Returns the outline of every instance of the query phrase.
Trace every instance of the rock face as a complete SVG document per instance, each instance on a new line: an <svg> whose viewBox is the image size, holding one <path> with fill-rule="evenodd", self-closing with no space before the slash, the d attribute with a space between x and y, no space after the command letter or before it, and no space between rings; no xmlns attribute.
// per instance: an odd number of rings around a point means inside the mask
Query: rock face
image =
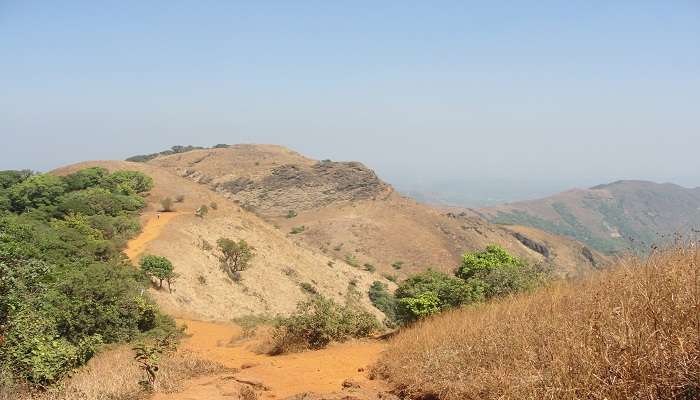
<svg viewBox="0 0 700 400"><path fill-rule="evenodd" d="M227 181L214 184L213 188L259 213L266 215L277 215L286 214L289 210L302 211L317 208L333 203L381 198L392 192L391 187L380 180L374 172L359 162L343 162L321 161L311 166L288 164L278 166L272 169L269 174L259 179L248 177L240 177Z"/></svg>
<svg viewBox="0 0 700 400"><path fill-rule="evenodd" d="M524 245L530 249L540 254L546 258L549 258L550 252L546 245L533 240L526 236L518 232L513 232L513 236ZM594 255L590 254L591 260Z"/></svg>

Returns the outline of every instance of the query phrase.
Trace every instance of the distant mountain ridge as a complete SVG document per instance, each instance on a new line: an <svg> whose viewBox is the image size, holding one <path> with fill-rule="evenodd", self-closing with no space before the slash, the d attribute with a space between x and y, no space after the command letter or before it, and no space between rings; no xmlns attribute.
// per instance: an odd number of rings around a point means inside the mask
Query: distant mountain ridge
<svg viewBox="0 0 700 400"><path fill-rule="evenodd" d="M555 234L567 236L587 244L597 250L609 254L626 251L645 252L653 245L671 241L676 234L687 235L700 228L700 188L687 188L671 183L658 183L640 180L622 180L585 189L574 189L541 199L510 203L478 210L479 214L495 224L516 224L538 228Z"/></svg>

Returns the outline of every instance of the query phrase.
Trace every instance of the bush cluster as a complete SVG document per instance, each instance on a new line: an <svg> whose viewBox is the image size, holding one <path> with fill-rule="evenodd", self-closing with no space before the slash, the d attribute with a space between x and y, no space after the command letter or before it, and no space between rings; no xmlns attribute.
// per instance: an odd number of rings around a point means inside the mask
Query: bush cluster
<svg viewBox="0 0 700 400"><path fill-rule="evenodd" d="M409 323L430 315L452 308L534 288L547 278L548 271L538 266L532 266L508 253L498 245L490 245L483 251L465 254L454 276L431 270L412 276L402 282L396 290L391 302L386 297L391 296L387 291L383 292L376 281L370 290L369 296L375 306L386 314L389 321L393 318L400 323Z"/></svg>
<svg viewBox="0 0 700 400"><path fill-rule="evenodd" d="M299 304L296 313L289 317L280 319L273 334L273 347L270 353L276 354L307 349L317 349L325 347L332 341L343 342L351 338L359 338L368 336L380 328L379 323L373 315L363 310L346 305L341 305L330 299L317 295L311 299Z"/></svg>
<svg viewBox="0 0 700 400"><path fill-rule="evenodd" d="M138 172L124 171L109 173L105 168L87 168L63 177L47 174L33 174L27 171L0 171L0 339L0 376L8 376L37 385L46 385L56 382L73 368L86 362L102 344L127 341L158 328L172 329L172 322L163 317L148 297L142 293L145 285L142 275L128 266L120 251L126 240L139 231L137 215L145 203L141 195L153 186L151 178Z"/></svg>

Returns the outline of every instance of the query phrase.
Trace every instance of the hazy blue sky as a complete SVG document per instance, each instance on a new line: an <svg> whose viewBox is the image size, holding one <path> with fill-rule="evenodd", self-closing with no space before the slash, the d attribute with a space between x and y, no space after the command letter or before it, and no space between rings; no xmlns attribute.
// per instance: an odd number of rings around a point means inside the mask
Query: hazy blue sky
<svg viewBox="0 0 700 400"><path fill-rule="evenodd" d="M700 4L697 0L617 1L393 1L277 1L22 1L0 0L0 167L45 169L85 159L116 159L166 148L174 144L279 143L314 157L364 161L386 179L407 186L484 183L482 187L518 182L520 188L554 188L593 184L623 178L641 178L700 186Z"/></svg>

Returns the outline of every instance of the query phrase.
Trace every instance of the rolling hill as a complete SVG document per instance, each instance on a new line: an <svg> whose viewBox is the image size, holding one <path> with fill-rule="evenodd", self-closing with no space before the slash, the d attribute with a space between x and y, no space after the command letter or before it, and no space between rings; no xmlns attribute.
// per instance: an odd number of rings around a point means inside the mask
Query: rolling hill
<svg viewBox="0 0 700 400"><path fill-rule="evenodd" d="M96 161L81 163L62 168L53 173L66 174L88 167L100 166L111 170L136 170L151 176L155 184L147 199L147 208L142 217L143 229L149 229L160 206L159 202L161 198L184 196L184 201L174 204L174 213L163 213L158 231L151 240L136 247L139 251L129 256L137 260L141 254L154 254L166 257L171 260L179 276L173 285L173 291L152 289L152 294L164 310L173 316L181 318L228 321L237 317L261 314L287 314L294 310L297 303L307 298L307 292L302 285L341 302L357 293L366 293L373 280L384 280L387 284L393 285L377 274L354 268L311 249L299 246L283 232L215 192L161 168L145 164L121 161ZM213 248L217 240L222 237L238 240L243 239L255 247L256 255L239 282L233 282L220 267ZM209 205L213 202L217 203L217 210L211 210L205 218L197 218L193 211L202 204ZM380 312L372 307L366 296L359 296L362 305L380 316Z"/></svg>
<svg viewBox="0 0 700 400"><path fill-rule="evenodd" d="M497 224L519 224L570 237L586 244L592 248L607 254L619 253L630 250L644 253L653 245L671 241L677 235L687 235L700 228L700 188L689 189L670 183L659 184L654 182L626 180L593 187L589 189L575 189L542 199L511 203L478 210L478 214Z"/></svg>
<svg viewBox="0 0 700 400"><path fill-rule="evenodd" d="M429 267L449 272L455 268L464 252L479 250L490 244L499 244L515 254L535 262L552 264L560 275L574 275L583 270L607 264L607 258L596 252L592 252L579 243L537 230L493 225L478 217L436 209L402 196L364 165L357 162L316 161L283 147L274 145L235 145L224 148L194 149L182 153L160 155L146 161L148 165L160 168L199 184L240 205L276 227L291 240L305 247L348 264L376 271L392 279L424 270Z"/></svg>

